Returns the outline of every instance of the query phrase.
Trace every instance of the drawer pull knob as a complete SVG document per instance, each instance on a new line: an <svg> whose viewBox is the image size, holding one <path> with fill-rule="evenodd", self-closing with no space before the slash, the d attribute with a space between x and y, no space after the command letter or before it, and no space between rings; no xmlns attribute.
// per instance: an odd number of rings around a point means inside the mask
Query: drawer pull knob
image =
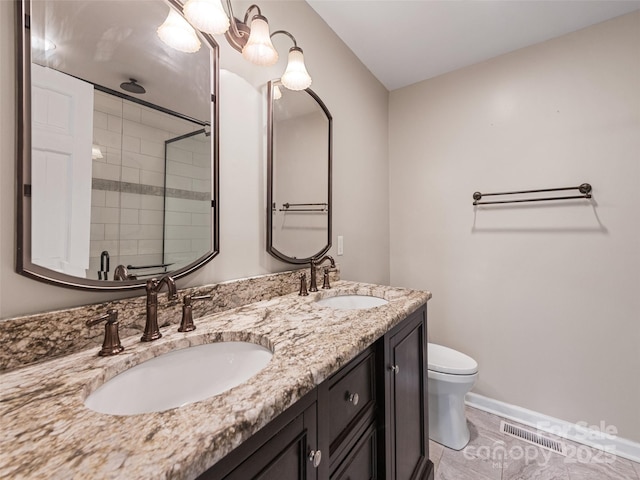
<svg viewBox="0 0 640 480"><path fill-rule="evenodd" d="M392 365L391 367L390 365L390 370L394 372L394 374L398 374L399 372L399 366L397 365Z"/></svg>
<svg viewBox="0 0 640 480"><path fill-rule="evenodd" d="M357 406L359 402L359 397L358 393L351 393L347 392L347 400L355 406Z"/></svg>
<svg viewBox="0 0 640 480"><path fill-rule="evenodd" d="M315 468L316 468L320 465L322 457L321 451L319 450L315 451L311 450L309 454L309 461L311 461L314 467Z"/></svg>

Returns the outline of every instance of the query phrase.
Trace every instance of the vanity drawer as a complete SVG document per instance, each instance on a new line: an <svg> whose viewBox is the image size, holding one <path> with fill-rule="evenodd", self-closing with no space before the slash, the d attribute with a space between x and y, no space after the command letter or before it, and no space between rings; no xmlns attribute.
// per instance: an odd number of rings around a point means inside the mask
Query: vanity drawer
<svg viewBox="0 0 640 480"><path fill-rule="evenodd" d="M365 432L352 449L347 457L337 469L330 475L330 480L374 480L378 478L377 463L377 446L375 425L370 425Z"/></svg>
<svg viewBox="0 0 640 480"><path fill-rule="evenodd" d="M374 414L376 397L375 388L375 350L370 348L341 370L329 381L328 398L330 455L333 455L344 440L348 438L350 434L361 420Z"/></svg>

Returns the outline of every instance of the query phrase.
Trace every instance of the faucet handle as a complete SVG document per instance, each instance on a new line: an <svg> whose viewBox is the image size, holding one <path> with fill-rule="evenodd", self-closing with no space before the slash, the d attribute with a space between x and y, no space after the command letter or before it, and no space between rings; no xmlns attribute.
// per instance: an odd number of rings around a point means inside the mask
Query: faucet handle
<svg viewBox="0 0 640 480"><path fill-rule="evenodd" d="M329 278L329 271L330 271L329 267L325 267L323 271L323 284L322 288L325 289L329 289L331 288Z"/></svg>
<svg viewBox="0 0 640 480"><path fill-rule="evenodd" d="M178 330L180 332L186 332L191 331L197 329L193 321L192 311L192 307L191 302L199 300L212 299L211 295L193 296L188 294L183 297L183 302L182 317L180 326Z"/></svg>
<svg viewBox="0 0 640 480"><path fill-rule="evenodd" d="M299 297L300 296L308 296L306 277L306 273L302 272L299 277L300 281Z"/></svg>
<svg viewBox="0 0 640 480"><path fill-rule="evenodd" d="M110 356L115 355L123 351L124 349L120 342L118 329L119 323L117 320L118 316L118 312L114 309L109 309L106 314L104 314L94 319L85 321L88 328L106 320L105 329L105 333L102 347L98 354L100 356Z"/></svg>

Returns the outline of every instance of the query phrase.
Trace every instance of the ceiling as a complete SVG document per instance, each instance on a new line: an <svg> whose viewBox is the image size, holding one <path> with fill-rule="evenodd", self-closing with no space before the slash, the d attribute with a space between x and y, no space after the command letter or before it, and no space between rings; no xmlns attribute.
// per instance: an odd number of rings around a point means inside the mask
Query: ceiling
<svg viewBox="0 0 640 480"><path fill-rule="evenodd" d="M32 61L121 93L120 84L134 78L146 89L146 93L138 98L145 101L202 121L211 121L211 51L205 42L196 53L183 53L169 47L160 41L156 30L164 21L171 7L163 1L97 0L81 2L76 0L32 1L30 33L33 39L47 39L55 44L55 49L44 51L33 40Z"/></svg>
<svg viewBox="0 0 640 480"><path fill-rule="evenodd" d="M640 9L640 0L485 0L306 0L312 7L388 90L393 90L470 65Z"/></svg>
<svg viewBox="0 0 640 480"><path fill-rule="evenodd" d="M393 90L618 16L640 8L639 0L306 0L388 89ZM31 33L37 37L49 38L57 47L49 52L34 52L34 61L118 91L120 83L134 77L148 90L142 99L198 119L210 119L211 54L205 44L197 54L182 54L159 42L156 30L166 17L170 7L163 1L108 0L85 2L70 0L43 1L34 0ZM222 40L219 44L221 67L240 74L251 67Z"/></svg>

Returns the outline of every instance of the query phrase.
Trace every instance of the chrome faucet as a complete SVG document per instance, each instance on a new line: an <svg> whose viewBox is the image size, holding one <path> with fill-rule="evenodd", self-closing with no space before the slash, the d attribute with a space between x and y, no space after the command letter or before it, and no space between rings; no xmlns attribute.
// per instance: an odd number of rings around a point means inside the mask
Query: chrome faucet
<svg viewBox="0 0 640 480"><path fill-rule="evenodd" d="M133 280L137 280L137 277L134 275L129 273L127 268L123 265L118 265L115 270L114 273L114 280L119 281Z"/></svg>
<svg viewBox="0 0 640 480"><path fill-rule="evenodd" d="M168 300L175 300L177 296L175 281L171 276L168 275L159 279L153 278L146 281L146 319L145 330L141 340L145 342L157 340L162 337L158 327L157 316L158 301L157 296L163 285L166 284L168 292Z"/></svg>
<svg viewBox="0 0 640 480"><path fill-rule="evenodd" d="M309 292L318 292L316 274L316 268L324 262L328 260L330 262L331 268L335 269L335 261L330 255L326 255L319 259L312 258L311 262L310 283ZM323 288L331 288L325 276L325 280L323 284Z"/></svg>

